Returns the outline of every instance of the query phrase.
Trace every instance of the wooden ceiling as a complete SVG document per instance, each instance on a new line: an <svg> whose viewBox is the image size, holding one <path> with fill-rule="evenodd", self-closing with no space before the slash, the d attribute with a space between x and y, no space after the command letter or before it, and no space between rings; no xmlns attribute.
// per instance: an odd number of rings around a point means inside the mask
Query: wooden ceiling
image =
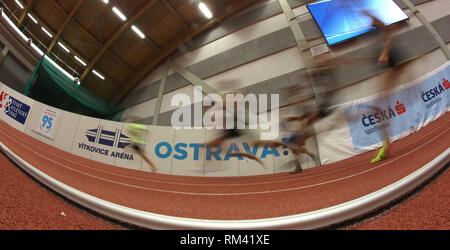
<svg viewBox="0 0 450 250"><path fill-rule="evenodd" d="M1 0L17 18L16 23L25 34L32 37L34 43L43 51L47 51L54 60L71 74L81 79L81 84L98 96L114 104L118 104L120 100L142 81L153 69L174 52L182 44L213 25L260 0L202 0L209 8L213 14L213 18L209 19L202 14L198 7L200 0L110 0L106 5L103 0L16 0L22 3L23 8L19 7L15 0ZM112 11L113 7L118 8L126 17L125 22ZM145 39L141 39L132 29L133 24L145 34ZM105 76L104 81L95 75L92 70L96 71ZM42 31L42 26L53 35L52 39ZM74 57L74 55L83 60L87 65L80 64ZM62 43L70 52L65 51L58 43ZM27 14L31 15L38 21L37 25Z"/></svg>

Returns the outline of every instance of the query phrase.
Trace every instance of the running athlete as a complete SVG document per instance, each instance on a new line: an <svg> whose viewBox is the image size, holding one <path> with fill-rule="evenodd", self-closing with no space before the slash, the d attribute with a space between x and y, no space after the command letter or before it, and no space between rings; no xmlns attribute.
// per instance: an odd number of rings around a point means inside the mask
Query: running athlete
<svg viewBox="0 0 450 250"><path fill-rule="evenodd" d="M291 133L291 137L285 142L265 142L274 147L282 146L290 148L297 159L296 167L292 173L298 173L303 171L298 157L301 153L310 156L313 160L318 158L306 149L304 145L306 140L310 137L317 135L321 131L316 131L312 125L316 122L330 115L334 110L332 104L332 100L335 95L333 89L334 84L333 71L338 65L353 63L357 61L366 59L357 59L341 56L343 57L331 57L321 61L317 60L314 62L314 66L310 68L309 77L316 89L315 98L315 107L309 107L305 103L305 99L294 100L288 105L283 106L285 107L296 106L299 114L284 117L281 124L283 128ZM298 85L293 87L288 88L286 92L288 96L294 93L305 91L305 86ZM298 123L294 130L289 130L286 125L293 122ZM337 124L333 124L321 129L332 130Z"/></svg>
<svg viewBox="0 0 450 250"><path fill-rule="evenodd" d="M295 156L296 160L296 165L295 169L291 172L292 174L299 173L303 171L303 169L300 162L299 155L303 153L303 154L307 154L309 156L313 159L317 159L317 156L307 150L304 146L304 142L306 138L297 132L295 132L285 141L287 142L282 142L274 140L261 140L253 142L254 145L261 145L265 147L277 148L282 146L290 149Z"/></svg>
<svg viewBox="0 0 450 250"><path fill-rule="evenodd" d="M156 173L157 172L157 168L155 166L145 154L143 148L145 144L145 133L146 131L150 132L145 125L138 124L134 123L128 123L126 126L126 130L129 135L132 142L129 146L132 149L137 153L148 163L152 170L152 172Z"/></svg>
<svg viewBox="0 0 450 250"><path fill-rule="evenodd" d="M222 117L214 117L214 119L223 119L223 127L225 128L222 133L222 134L205 143L205 147L216 147L222 145L229 140L235 139L244 135L245 133L245 129L238 129L238 122L237 107L235 104L234 107L233 116L227 109L226 98L223 98L222 105L215 105L215 101L213 101L213 106L211 109L214 107L222 110ZM231 155L236 156L241 156L249 158L257 162L264 168L266 167L261 160L257 157L249 153L241 152L235 152ZM230 128L226 128L227 121L232 121L234 127ZM244 120L244 124L246 123Z"/></svg>
<svg viewBox="0 0 450 250"><path fill-rule="evenodd" d="M381 65L386 65L390 70L386 79L382 85L382 89L383 91L393 87L393 84L397 81L397 77L401 74L406 62L415 59L411 58L405 59L403 55L404 53L405 46L394 46L395 38L393 35L394 31L400 29L403 24L401 23L397 23L389 25L385 25L381 20L367 10L362 10L362 13L368 17L372 20L372 26L377 28L381 32L382 40L382 49L377 61ZM387 157L391 142L390 143L389 131L385 127L381 134L384 138L383 146L380 149L376 155L371 161L371 163L376 163L383 160Z"/></svg>

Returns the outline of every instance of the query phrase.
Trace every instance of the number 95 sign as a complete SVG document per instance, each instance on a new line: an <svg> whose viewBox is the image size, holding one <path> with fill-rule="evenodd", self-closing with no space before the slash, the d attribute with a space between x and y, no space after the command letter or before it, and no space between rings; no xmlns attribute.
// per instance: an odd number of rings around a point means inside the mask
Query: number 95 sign
<svg viewBox="0 0 450 250"><path fill-rule="evenodd" d="M57 117L57 112L49 109L44 109L42 114L40 120L38 127L38 131L40 131L43 135L47 136L51 136L53 133Z"/></svg>

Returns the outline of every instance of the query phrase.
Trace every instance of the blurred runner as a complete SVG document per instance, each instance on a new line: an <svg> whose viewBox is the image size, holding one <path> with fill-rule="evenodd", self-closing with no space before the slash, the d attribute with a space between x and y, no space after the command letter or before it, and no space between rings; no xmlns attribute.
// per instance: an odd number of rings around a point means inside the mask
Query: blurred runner
<svg viewBox="0 0 450 250"><path fill-rule="evenodd" d="M299 156L304 153L316 161L318 157L306 149L305 142L308 138L315 136L322 131L316 131L313 125L320 120L332 114L336 107L333 103L333 99L336 94L335 78L337 73L336 69L340 66L346 64L354 63L356 60L345 56L337 57L328 56L324 59L315 59L314 64L309 70L309 85L301 84L288 88L285 92L285 97L290 99L291 104L283 106L285 108L294 107L297 114L286 116L282 119L280 127L292 134L287 140L286 143L282 142L269 142L273 146L281 146L288 147L296 157L296 167L292 173L301 173L302 169ZM314 87L314 101L306 100L311 97L306 97L300 93L307 92ZM338 124L333 124L320 130L331 130ZM293 126L293 129L288 128Z"/></svg>
<svg viewBox="0 0 450 250"><path fill-rule="evenodd" d="M144 153L144 146L146 143L145 138L145 134L146 132L150 132L145 125L133 123L127 123L125 129L130 138L132 142L128 147L132 149L138 154L148 163L151 168L152 172L156 173L157 172L157 168Z"/></svg>
<svg viewBox="0 0 450 250"><path fill-rule="evenodd" d="M232 114L227 108L227 102L224 94L222 97L222 104L212 101L212 107L209 109L212 111L222 111L222 117L213 117L212 120L222 120L223 127L221 135L218 136L205 143L205 147L217 147L225 144L229 140L237 139L247 133L247 129L238 129L238 123L239 119L237 109L237 102L234 103L234 110ZM260 164L264 168L266 168L262 161L259 158L252 154L243 152L235 152L231 154L234 156L240 156L248 158L254 160ZM226 128L227 124L231 122L233 124L232 128ZM248 125L246 121L242 121L246 126Z"/></svg>
<svg viewBox="0 0 450 250"><path fill-rule="evenodd" d="M368 10L362 10L362 13L372 20L372 26L377 28L379 33L381 31L382 45L380 54L377 60L377 64L388 66L389 70L386 80L381 84L381 91L386 91L394 87L394 84L397 83L398 77L402 72L406 62L415 59L405 57L405 50L407 49L407 45L401 46L394 46L396 41L393 35L395 31L401 28L405 23L397 23L386 25L384 23ZM371 163L376 163L383 160L388 157L388 154L391 143L388 128L383 127L382 135L383 139L383 146L379 150L375 157L371 161Z"/></svg>

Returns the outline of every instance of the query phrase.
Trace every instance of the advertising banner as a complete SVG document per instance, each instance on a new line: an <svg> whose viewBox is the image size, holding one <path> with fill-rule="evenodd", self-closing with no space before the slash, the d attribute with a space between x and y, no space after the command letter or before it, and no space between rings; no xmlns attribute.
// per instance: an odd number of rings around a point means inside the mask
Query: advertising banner
<svg viewBox="0 0 450 250"><path fill-rule="evenodd" d="M317 141L322 163L327 163L353 156L362 152L373 149L383 141L383 132L387 131L391 139L395 140L420 129L449 110L450 100L450 61L435 70L409 83L403 85L388 92L350 102L339 107L340 113L328 122L334 123L338 121L342 126L319 135ZM10 125L38 139L79 156L106 164L143 171L150 171L148 164L144 162L140 156L130 148L131 139L125 128L125 123L113 122L75 114L50 107L35 101L3 85L0 89L0 117ZM145 135L147 144L143 147L144 152L157 167L160 173L193 176L239 176L264 174L291 171L297 158L291 151L284 147L273 148L251 144L252 138L240 138L228 141L225 145L205 148L204 143L218 136L217 131L189 129L178 130L168 127L148 126L150 131ZM236 154L238 151L254 155L264 162L265 169L252 160ZM301 155L300 160L304 168L315 167L314 161L307 156ZM286 142L289 138L290 134L281 134L279 140Z"/></svg>
<svg viewBox="0 0 450 250"><path fill-rule="evenodd" d="M46 105L39 102L35 102L33 106L33 111L29 114L26 128L24 132L29 135L39 140L47 143L53 145L55 140L58 127L63 111Z"/></svg>
<svg viewBox="0 0 450 250"><path fill-rule="evenodd" d="M56 124L53 126L58 126L58 129L54 128L53 136L55 136L53 146L57 148L65 151L71 153L72 151L73 140L75 139L75 135L78 128L79 122L81 118L81 115L61 110L57 115L58 119Z"/></svg>
<svg viewBox="0 0 450 250"><path fill-rule="evenodd" d="M421 128L447 111L450 103L450 84L448 79L450 79L450 65L447 63L436 70L408 84L402 86L389 93L371 99L354 102L344 107L345 114L348 122L355 151L383 142L385 130L391 138L396 139L417 130Z"/></svg>
<svg viewBox="0 0 450 250"><path fill-rule="evenodd" d="M141 166L134 166L137 164L132 164L137 157L131 150L127 150L127 146L132 142L122 129L122 123L109 121L83 116L82 116L78 125L77 131L73 142L72 153L89 159L98 161L106 164L115 165L115 160L120 159L127 162L135 168L139 169Z"/></svg>
<svg viewBox="0 0 450 250"><path fill-rule="evenodd" d="M15 128L23 132L29 115L34 102L33 100L15 91L4 85L0 93L0 115L3 120Z"/></svg>

